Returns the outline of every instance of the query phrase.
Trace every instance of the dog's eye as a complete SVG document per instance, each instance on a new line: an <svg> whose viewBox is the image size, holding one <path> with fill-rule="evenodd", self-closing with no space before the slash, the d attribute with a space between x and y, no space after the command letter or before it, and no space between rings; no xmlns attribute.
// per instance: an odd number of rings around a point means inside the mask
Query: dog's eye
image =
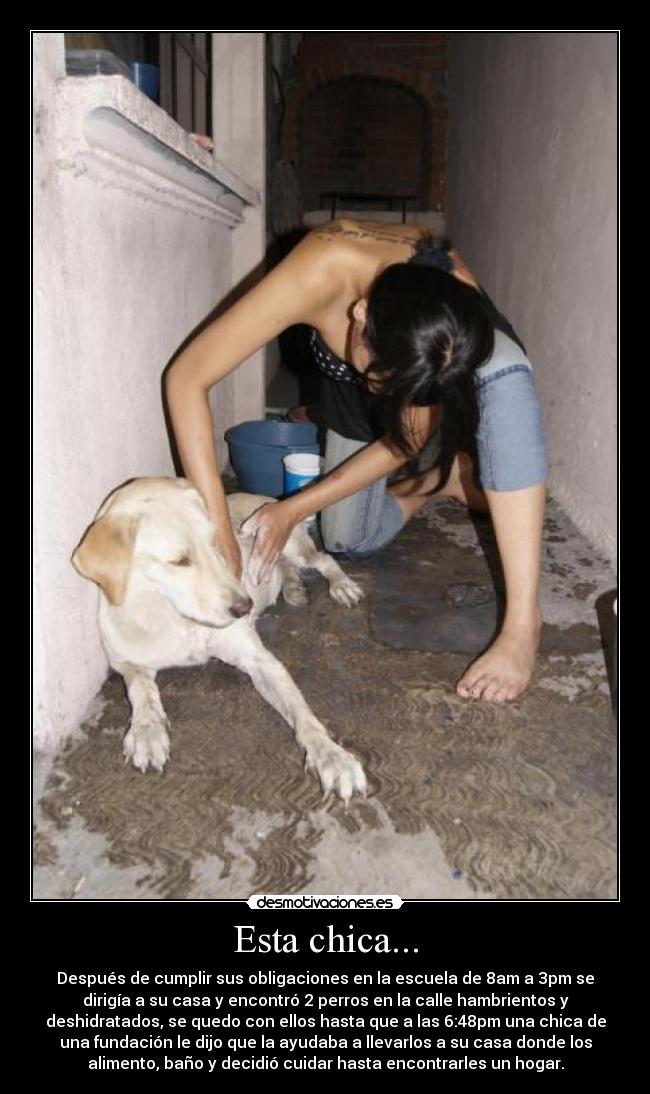
<svg viewBox="0 0 650 1094"><path fill-rule="evenodd" d="M171 561L170 565L180 566L184 566L186 567L191 565L191 560L189 554L184 554L178 558Z"/></svg>

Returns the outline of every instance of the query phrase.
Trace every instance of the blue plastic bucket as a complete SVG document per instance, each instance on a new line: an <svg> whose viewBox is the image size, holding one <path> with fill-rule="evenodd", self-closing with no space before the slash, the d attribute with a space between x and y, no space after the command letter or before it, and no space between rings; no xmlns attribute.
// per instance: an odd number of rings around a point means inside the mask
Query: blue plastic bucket
<svg viewBox="0 0 650 1094"><path fill-rule="evenodd" d="M318 427L311 423L298 423L267 420L243 422L226 431L225 439L228 444L231 462L243 491L279 498L284 495L284 456L293 453L304 453L319 454Z"/></svg>

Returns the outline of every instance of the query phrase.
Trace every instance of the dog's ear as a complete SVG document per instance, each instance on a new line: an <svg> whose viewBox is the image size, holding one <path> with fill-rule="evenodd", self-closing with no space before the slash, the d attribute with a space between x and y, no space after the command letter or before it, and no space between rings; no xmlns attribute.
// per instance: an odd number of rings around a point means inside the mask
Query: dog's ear
<svg viewBox="0 0 650 1094"><path fill-rule="evenodd" d="M117 605L121 604L125 597L139 518L135 516L113 516L109 513L94 522L89 528L72 555L72 563L80 574L98 584L112 604Z"/></svg>

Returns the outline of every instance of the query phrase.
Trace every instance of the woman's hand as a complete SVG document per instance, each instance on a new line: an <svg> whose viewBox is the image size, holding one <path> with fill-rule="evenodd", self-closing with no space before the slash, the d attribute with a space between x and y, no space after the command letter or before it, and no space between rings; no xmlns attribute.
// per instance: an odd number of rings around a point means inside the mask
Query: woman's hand
<svg viewBox="0 0 650 1094"><path fill-rule="evenodd" d="M249 575L254 585L262 584L278 560L285 545L297 522L285 502L271 502L263 506L242 524L241 531L246 534L253 533L254 539L250 562Z"/></svg>

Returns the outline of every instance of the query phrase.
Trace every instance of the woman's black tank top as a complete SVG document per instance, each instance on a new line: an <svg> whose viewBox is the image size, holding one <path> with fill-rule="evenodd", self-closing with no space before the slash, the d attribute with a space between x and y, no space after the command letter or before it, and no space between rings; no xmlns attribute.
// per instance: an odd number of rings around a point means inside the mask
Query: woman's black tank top
<svg viewBox="0 0 650 1094"><path fill-rule="evenodd" d="M364 389L360 375L354 367L340 358L329 348L315 328L311 328L309 338L316 366L321 373L319 408L322 421L326 427L345 437L369 443L377 439L383 432L373 413L376 400ZM427 265L451 273L453 266L451 258L440 242L423 240L409 260L409 264ZM508 335L526 352L520 340L507 320L501 315L485 292L481 289L484 301L496 329Z"/></svg>

